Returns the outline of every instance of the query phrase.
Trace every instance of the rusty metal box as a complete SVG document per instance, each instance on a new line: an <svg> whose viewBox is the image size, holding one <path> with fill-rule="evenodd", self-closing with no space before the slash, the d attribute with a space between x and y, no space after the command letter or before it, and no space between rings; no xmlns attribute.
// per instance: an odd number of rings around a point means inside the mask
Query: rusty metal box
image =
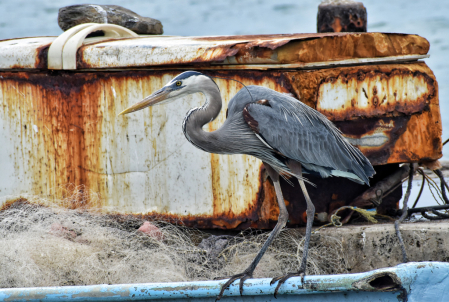
<svg viewBox="0 0 449 302"><path fill-rule="evenodd" d="M427 57L429 43L424 38L414 35L371 33L334 33L278 35L211 37L137 37L103 40L88 38L75 51L74 69L49 69L48 50L55 37L31 38L0 41L0 179L0 207L21 196L38 195L45 196L48 203L55 203L67 193L66 186L97 193L100 198L75 202L72 207L99 207L102 211L151 216L183 222L187 225L200 228L269 228L277 219L278 212L273 188L259 160L245 155L235 156L208 154L193 147L183 137L181 123L186 112L204 101L198 94L164 106L153 107L125 117L116 114L161 87L179 72L194 69L223 79L216 79L226 106L234 94L242 88L240 84L226 79L236 79L247 85L262 85L294 96L329 117L352 143L361 149L374 165L381 165L437 159L441 157L441 121L438 100L438 85L433 73L421 59ZM316 195L317 212L328 212L333 200L345 203L365 187L343 193L336 199L334 190L343 190L349 184L336 178ZM305 208L298 190L283 183L292 226L304 223ZM225 118L225 109L209 127L210 132L217 129Z"/></svg>

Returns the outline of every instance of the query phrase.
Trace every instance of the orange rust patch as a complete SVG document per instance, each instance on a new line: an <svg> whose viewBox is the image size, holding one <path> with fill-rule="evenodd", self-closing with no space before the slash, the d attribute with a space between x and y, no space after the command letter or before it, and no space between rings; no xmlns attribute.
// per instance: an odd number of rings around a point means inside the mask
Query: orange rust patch
<svg viewBox="0 0 449 302"><path fill-rule="evenodd" d="M233 58L232 63L243 64L250 62L255 63L260 62L262 63L267 61L277 62L273 58L276 52L272 49L263 47L252 47L246 43L240 43L242 44L237 44L232 47L233 49L237 50Z"/></svg>
<svg viewBox="0 0 449 302"><path fill-rule="evenodd" d="M22 136L27 143L21 145L22 152L31 154L27 156L35 159L29 163L25 172L25 179L32 179L32 194L49 194L44 189L56 189L67 184L91 186L87 177L87 171L98 171L99 164L96 150L99 149L101 123L97 121L102 118L99 112L99 102L102 98L100 92L95 83L100 80L97 74L78 74L69 76L65 73L32 73L20 72L18 73L2 73L3 78L0 84L3 92L7 94L6 100L9 111L8 119L14 122L18 120L22 121ZM16 112L20 112L21 117L19 120L15 116ZM7 89L11 87L15 89Z"/></svg>
<svg viewBox="0 0 449 302"><path fill-rule="evenodd" d="M345 35L341 36L328 36L321 39L309 39L302 41L292 41L281 48L277 49L277 56L279 63L297 63L301 62L306 63L332 61L359 58L367 58L414 54L427 54L429 50L430 46L429 42L425 39L416 35L391 34L373 33L339 33Z"/></svg>
<svg viewBox="0 0 449 302"><path fill-rule="evenodd" d="M6 201L2 206L1 204L0 211L3 211L8 209L15 205L22 204L29 204L28 200L24 198L20 197L18 198Z"/></svg>
<svg viewBox="0 0 449 302"><path fill-rule="evenodd" d="M333 24L330 26L333 28L334 32L340 32L342 31L342 27L340 18L339 17L335 17L334 20Z"/></svg>
<svg viewBox="0 0 449 302"><path fill-rule="evenodd" d="M417 162L423 160L435 160L441 158L442 154L441 123L438 123L439 116L439 109L428 112L423 112L422 114L412 115L406 126L406 130L397 140L391 152L388 162Z"/></svg>
<svg viewBox="0 0 449 302"><path fill-rule="evenodd" d="M48 63L48 52L50 45L45 45L47 46L42 46L36 49L36 58L35 68L38 69L47 69Z"/></svg>

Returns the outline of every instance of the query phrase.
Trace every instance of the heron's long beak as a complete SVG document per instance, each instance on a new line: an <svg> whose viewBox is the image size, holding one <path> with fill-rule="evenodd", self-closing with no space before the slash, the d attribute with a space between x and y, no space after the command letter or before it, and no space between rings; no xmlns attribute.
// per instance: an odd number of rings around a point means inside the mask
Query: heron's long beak
<svg viewBox="0 0 449 302"><path fill-rule="evenodd" d="M119 113L119 116L122 115L137 111L156 104L163 101L167 99L169 92L170 94L170 89L166 87L164 87L149 96L146 97L146 98L139 102L131 106Z"/></svg>

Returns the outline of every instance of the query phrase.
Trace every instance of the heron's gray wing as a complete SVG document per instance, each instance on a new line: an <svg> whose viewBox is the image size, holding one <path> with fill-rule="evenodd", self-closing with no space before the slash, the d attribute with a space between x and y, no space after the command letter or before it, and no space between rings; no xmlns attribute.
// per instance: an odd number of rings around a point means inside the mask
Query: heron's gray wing
<svg viewBox="0 0 449 302"><path fill-rule="evenodd" d="M319 172L322 176L326 174L344 176L345 172L353 173L368 185L368 178L374 174L374 170L364 155L356 148L348 143L342 136L340 132L325 116L290 96L272 92L266 100L250 103L245 106L243 114L247 122L256 134L268 145L285 156L300 162L306 168Z"/></svg>

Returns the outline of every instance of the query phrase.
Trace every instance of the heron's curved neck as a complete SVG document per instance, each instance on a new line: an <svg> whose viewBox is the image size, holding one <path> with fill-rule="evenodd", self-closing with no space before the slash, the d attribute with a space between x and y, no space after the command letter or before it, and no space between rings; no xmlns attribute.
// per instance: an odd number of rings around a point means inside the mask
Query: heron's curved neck
<svg viewBox="0 0 449 302"><path fill-rule="evenodd" d="M206 101L203 106L191 109L186 116L183 122L183 130L186 137L192 144L205 151L210 152L215 152L214 136L213 132L207 132L202 129L204 125L214 120L220 112L222 107L222 101L219 89L211 79L207 85L202 85L202 93L206 96Z"/></svg>

